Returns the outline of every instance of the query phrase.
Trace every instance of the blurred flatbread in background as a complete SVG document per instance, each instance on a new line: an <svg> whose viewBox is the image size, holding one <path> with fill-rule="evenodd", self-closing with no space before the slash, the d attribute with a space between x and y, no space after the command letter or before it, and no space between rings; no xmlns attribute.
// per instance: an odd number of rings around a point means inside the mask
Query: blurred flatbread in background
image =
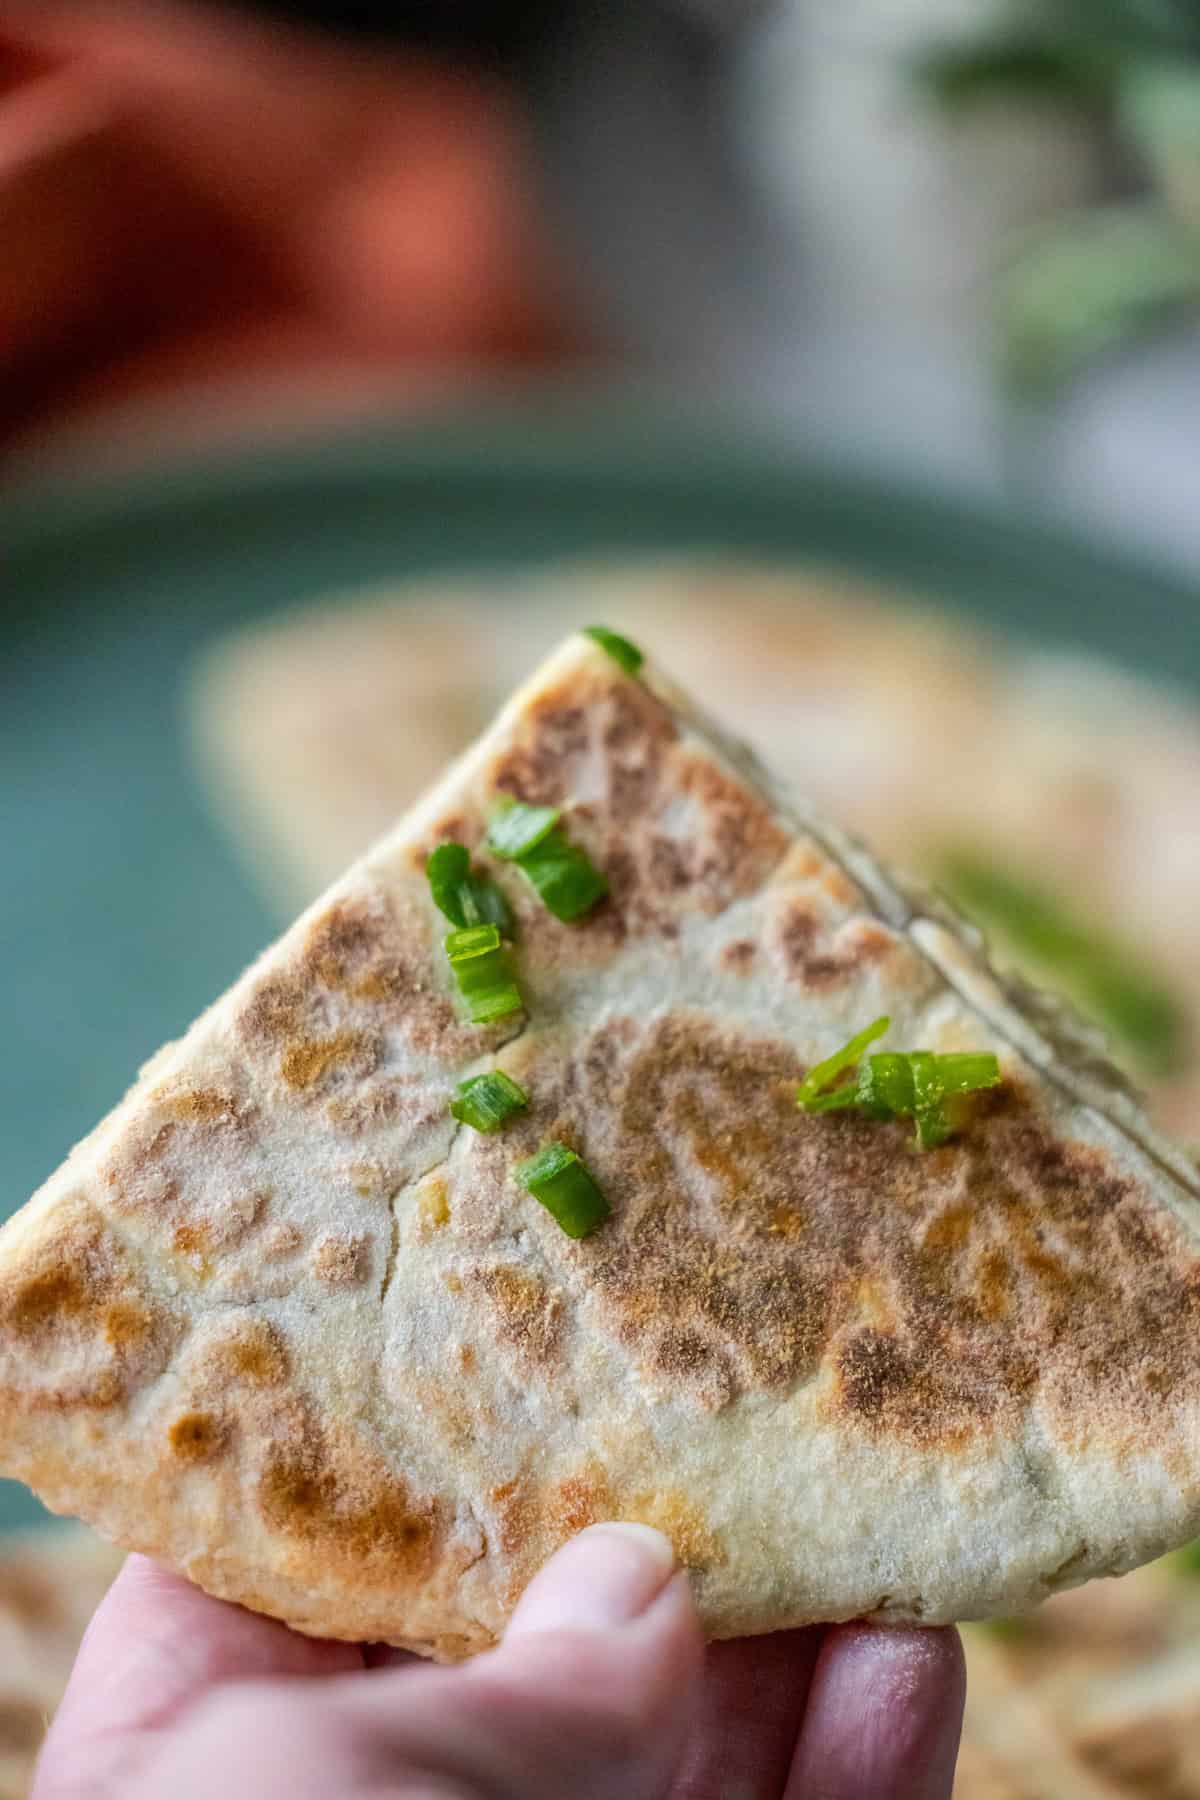
<svg viewBox="0 0 1200 1800"><path fill-rule="evenodd" d="M123 1562L125 1554L81 1527L71 1526L14 1534L0 1541L0 1800L21 1800L27 1793L46 1729L62 1695L85 1627Z"/></svg>
<svg viewBox="0 0 1200 1800"><path fill-rule="evenodd" d="M1136 1571L1133 1575L1057 1596L1030 1618L1004 1626L964 1627L968 1667L968 1703L955 1800L1129 1800L1135 1795L1162 1800L1195 1800L1200 1794L1200 1578L1186 1567L1190 1552Z"/></svg>
<svg viewBox="0 0 1200 1800"><path fill-rule="evenodd" d="M600 621L635 636L818 808L845 821L893 859L953 889L995 934L1005 960L1004 915L1025 911L1010 958L1042 982L1072 990L1067 962L1081 978L1071 996L1113 1033L1116 1053L1151 1090L1156 1119L1187 1140L1200 1135L1200 706L1093 658L1031 650L827 573L717 561L656 561L628 565L575 563L533 573L431 581L333 598L237 635L210 654L195 684L193 718L198 749L224 813L237 825L255 869L287 913L311 898L390 823L486 721L509 688L572 625Z"/></svg>

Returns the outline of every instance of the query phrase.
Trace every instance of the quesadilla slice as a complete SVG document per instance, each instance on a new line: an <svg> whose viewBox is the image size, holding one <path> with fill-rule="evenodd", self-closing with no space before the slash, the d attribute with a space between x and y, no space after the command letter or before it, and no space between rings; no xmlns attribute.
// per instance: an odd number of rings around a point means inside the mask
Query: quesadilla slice
<svg viewBox="0 0 1200 1800"><path fill-rule="evenodd" d="M427 799L295 924L141 1079L0 1236L0 1467L123 1545L155 1554L209 1590L323 1636L386 1641L452 1660L493 1643L530 1576L565 1538L594 1519L643 1519L671 1535L715 1637L849 1617L934 1622L1015 1610L1095 1574L1119 1572L1191 1536L1200 1525L1200 1179L1190 1161L1154 1133L1090 1041L1056 1010L997 981L975 937L785 795L622 640L579 635L548 661ZM955 1096L948 1069L996 1069Z"/></svg>

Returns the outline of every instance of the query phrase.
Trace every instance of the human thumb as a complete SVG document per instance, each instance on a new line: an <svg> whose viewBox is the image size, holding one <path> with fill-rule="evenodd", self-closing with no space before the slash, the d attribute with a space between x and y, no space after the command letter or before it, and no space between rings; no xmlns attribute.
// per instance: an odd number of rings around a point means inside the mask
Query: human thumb
<svg viewBox="0 0 1200 1800"><path fill-rule="evenodd" d="M498 1650L443 1678L446 1710L407 1715L403 1732L409 1758L418 1754L465 1790L573 1800L654 1800L666 1793L681 1755L695 1700L702 1658L702 1640L687 1581L665 1537L648 1527L625 1523L598 1525L580 1534L551 1560L527 1588Z"/></svg>
<svg viewBox="0 0 1200 1800"><path fill-rule="evenodd" d="M528 1586L500 1647L456 1669L385 1668L313 1682L255 1682L228 1690L195 1709L146 1767L136 1800L170 1794L177 1800L223 1791L255 1793L259 1800L327 1800L330 1794L386 1800L559 1800L663 1800L680 1760L699 1685L703 1643L687 1583L664 1536L644 1526L614 1524L591 1527L558 1552Z"/></svg>

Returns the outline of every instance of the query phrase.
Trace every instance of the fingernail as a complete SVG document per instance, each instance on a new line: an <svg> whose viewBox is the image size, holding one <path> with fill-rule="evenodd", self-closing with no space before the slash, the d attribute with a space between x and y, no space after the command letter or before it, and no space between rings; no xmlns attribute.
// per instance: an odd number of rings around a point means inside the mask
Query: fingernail
<svg viewBox="0 0 1200 1800"><path fill-rule="evenodd" d="M508 1636L568 1629L609 1630L627 1625L642 1615L663 1590L677 1566L672 1545L664 1535L650 1527L635 1523L617 1522L591 1526L558 1552L535 1578L523 1596L508 1628Z"/></svg>

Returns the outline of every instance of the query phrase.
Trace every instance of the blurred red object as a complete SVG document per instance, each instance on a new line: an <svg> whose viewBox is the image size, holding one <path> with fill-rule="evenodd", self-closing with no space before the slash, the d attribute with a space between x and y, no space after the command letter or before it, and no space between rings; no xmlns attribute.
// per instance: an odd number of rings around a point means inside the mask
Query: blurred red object
<svg viewBox="0 0 1200 1800"><path fill-rule="evenodd" d="M85 4L10 0L0 20L0 240L15 249L0 269L0 447L143 397L274 377L277 386L320 379L332 394L375 373L438 371L562 357L572 341L537 206L535 170L517 100L499 80L413 54L358 50L237 14L164 0L91 0Z"/></svg>

